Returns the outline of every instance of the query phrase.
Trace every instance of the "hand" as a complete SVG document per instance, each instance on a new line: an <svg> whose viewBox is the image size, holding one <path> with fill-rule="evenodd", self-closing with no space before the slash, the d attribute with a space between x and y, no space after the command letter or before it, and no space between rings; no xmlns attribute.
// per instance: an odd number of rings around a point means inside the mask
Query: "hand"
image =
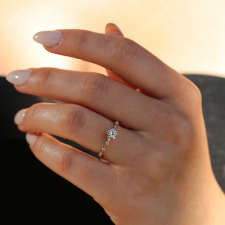
<svg viewBox="0 0 225 225"><path fill-rule="evenodd" d="M28 133L26 137L35 156L48 167L93 197L104 209L116 225L141 225L147 224L162 225L224 224L225 197L214 177L211 167L205 126L202 111L200 91L193 83L182 75L165 64L145 49L130 39L119 36L97 33L81 30L60 30L60 32L50 32L38 33L35 37L49 52L77 58L104 66L108 71L109 77L100 74L49 68L40 68L31 70L15 71L7 75L7 79L15 84L15 88L20 92L57 99L66 103L39 103L17 113L15 120L20 130ZM74 148L60 142L49 134L56 135L73 141L99 154L106 141L106 131L112 128L116 119L121 124L116 128L117 134L115 140L111 140L100 160Z"/></svg>

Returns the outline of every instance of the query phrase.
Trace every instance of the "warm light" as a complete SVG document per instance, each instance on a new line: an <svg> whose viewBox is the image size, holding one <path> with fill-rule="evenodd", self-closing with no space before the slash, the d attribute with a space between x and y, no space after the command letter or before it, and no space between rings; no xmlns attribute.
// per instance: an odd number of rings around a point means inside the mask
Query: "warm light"
<svg viewBox="0 0 225 225"><path fill-rule="evenodd" d="M225 1L215 0L209 0L205 1L201 0L162 0L158 1L140 0L74 0L22 0L18 1L14 0L0 0L0 30L1 34L0 39L0 74L6 74L13 70L30 68L31 67L53 67L86 71L93 71L105 73L105 70L99 66L75 59L56 55L49 53L39 44L33 41L33 35L37 32L46 30L63 29L83 29L90 30L95 32L104 33L105 25L110 22L116 23L121 29L125 36L137 42L172 67L181 72L199 72L219 74L225 74L225 16L224 11L225 5Z"/></svg>

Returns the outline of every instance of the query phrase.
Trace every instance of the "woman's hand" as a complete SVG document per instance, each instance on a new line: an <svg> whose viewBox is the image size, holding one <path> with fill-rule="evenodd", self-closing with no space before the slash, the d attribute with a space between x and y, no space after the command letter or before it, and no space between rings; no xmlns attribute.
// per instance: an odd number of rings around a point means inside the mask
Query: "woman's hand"
<svg viewBox="0 0 225 225"><path fill-rule="evenodd" d="M61 30L59 31L39 33L34 37L50 52L80 59L101 65L107 69L109 77L100 74L75 71L70 71L52 68L41 68L23 71L15 71L7 75L7 79L15 84L15 87L19 92L52 98L67 103L39 103L17 113L15 121L21 131L28 132L27 137L31 150L38 159L51 169L90 195L101 205L116 225L169 224L184 225L205 224L225 224L225 219L223 213L225 206L224 194L219 187L212 172L208 148L206 131L202 111L201 94L198 88L181 74L169 67L145 49L133 41L124 37L81 30ZM115 140L111 140L100 160L68 145L61 143L49 134L56 135L73 141L99 154L107 139L106 131L112 128L116 119L121 124L116 128L117 134Z"/></svg>

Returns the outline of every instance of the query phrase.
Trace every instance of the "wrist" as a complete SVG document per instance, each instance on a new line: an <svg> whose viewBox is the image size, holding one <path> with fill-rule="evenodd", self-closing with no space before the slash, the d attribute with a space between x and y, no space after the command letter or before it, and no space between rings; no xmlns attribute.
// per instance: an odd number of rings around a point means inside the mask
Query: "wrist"
<svg viewBox="0 0 225 225"><path fill-rule="evenodd" d="M221 189L212 171L212 174L207 182L205 182L201 189L198 189L194 194L187 197L186 203L186 207L181 207L181 211L178 213L180 220L175 219L176 222L170 224L179 225L177 224L188 225L224 225L225 223L225 194ZM191 197L193 199L191 202Z"/></svg>

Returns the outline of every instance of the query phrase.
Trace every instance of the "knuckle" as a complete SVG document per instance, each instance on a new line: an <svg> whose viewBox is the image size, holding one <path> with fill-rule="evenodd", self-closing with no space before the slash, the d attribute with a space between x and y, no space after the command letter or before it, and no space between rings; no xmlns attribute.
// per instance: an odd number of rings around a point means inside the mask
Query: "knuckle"
<svg viewBox="0 0 225 225"><path fill-rule="evenodd" d="M185 104L189 109L194 107L195 109L196 107L198 108L202 106L202 95L200 90L193 82L189 81L188 82L188 83L184 89L183 89L181 94L180 92L180 96L182 103L186 103Z"/></svg>
<svg viewBox="0 0 225 225"><path fill-rule="evenodd" d="M115 44L112 51L112 55L115 60L124 62L135 61L137 58L138 60L138 45L133 41L129 39L123 38L125 39L119 39Z"/></svg>
<svg viewBox="0 0 225 225"><path fill-rule="evenodd" d="M87 31L82 31L78 40L78 48L83 48L84 45L85 47L86 42L88 39L89 32Z"/></svg>
<svg viewBox="0 0 225 225"><path fill-rule="evenodd" d="M68 108L66 112L65 111L61 113L60 118L60 120L62 124L63 130L64 128L67 133L74 133L77 129L81 129L84 126L85 122L85 118L84 111L80 108L82 107L77 106L73 106Z"/></svg>
<svg viewBox="0 0 225 225"><path fill-rule="evenodd" d="M201 106L202 104L202 95L200 89L193 83L191 84L193 84L190 88L188 94L189 92L189 100L191 104L195 107L197 106Z"/></svg>
<svg viewBox="0 0 225 225"><path fill-rule="evenodd" d="M59 166L62 169L60 169L62 174L64 174L68 173L72 170L73 162L73 154L70 152L63 152L63 154L61 156Z"/></svg>
<svg viewBox="0 0 225 225"><path fill-rule="evenodd" d="M103 96L106 92L108 88L108 79L102 76L98 75L92 75L94 76L89 76L85 82L84 86L84 90L83 92L85 96L84 97L92 100L98 98L99 96Z"/></svg>
<svg viewBox="0 0 225 225"><path fill-rule="evenodd" d="M54 69L52 68L43 68L38 71L37 72L38 80L40 85L45 88L52 84L52 78L54 78L53 73Z"/></svg>

